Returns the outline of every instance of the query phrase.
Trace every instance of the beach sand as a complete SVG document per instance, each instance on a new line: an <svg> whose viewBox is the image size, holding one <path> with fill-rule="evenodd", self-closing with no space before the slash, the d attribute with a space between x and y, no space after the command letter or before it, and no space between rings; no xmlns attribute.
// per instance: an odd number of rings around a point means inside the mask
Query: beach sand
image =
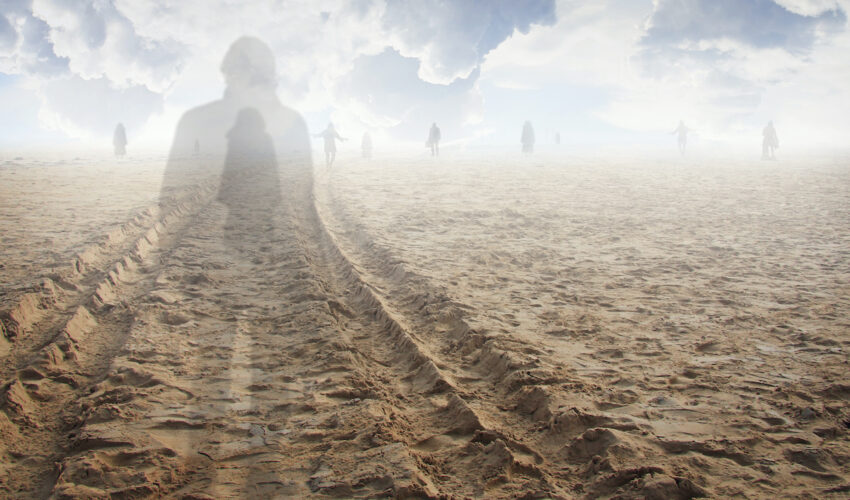
<svg viewBox="0 0 850 500"><path fill-rule="evenodd" d="M244 207L219 202L217 176L196 177L158 202L164 159L46 159L0 160L0 317L4 329L0 338L0 495L4 498L378 498L846 498L850 491L850 171L844 157L780 162L683 158L607 160L551 154L365 159L340 158L331 170L317 165L313 176L283 174L280 204L263 189ZM276 206L257 217L257 207Z"/></svg>

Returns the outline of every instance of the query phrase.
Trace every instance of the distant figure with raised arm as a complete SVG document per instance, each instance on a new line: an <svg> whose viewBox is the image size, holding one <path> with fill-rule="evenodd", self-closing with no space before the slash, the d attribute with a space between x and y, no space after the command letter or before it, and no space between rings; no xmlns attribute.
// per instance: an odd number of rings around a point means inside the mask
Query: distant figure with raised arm
<svg viewBox="0 0 850 500"><path fill-rule="evenodd" d="M779 145L778 137L772 121L771 119L763 131L763 147L762 160L775 160L775 149L778 149Z"/></svg>
<svg viewBox="0 0 850 500"><path fill-rule="evenodd" d="M439 156L439 143L441 139L441 134L440 130L437 126L436 123L432 123L429 133L428 140L426 144L430 148L432 156Z"/></svg>
<svg viewBox="0 0 850 500"><path fill-rule="evenodd" d="M127 143L126 132L124 127L122 123L120 123L116 126L113 137L114 154L117 156L122 156L126 154L126 147Z"/></svg>
<svg viewBox="0 0 850 500"><path fill-rule="evenodd" d="M364 132L361 143L362 155L363 158L370 159L372 156L372 141L370 133L368 132Z"/></svg>
<svg viewBox="0 0 850 500"><path fill-rule="evenodd" d="M684 155L687 143L687 134L692 130L684 125L683 121L680 121L677 127L671 134L678 134L678 147L681 155Z"/></svg>
<svg viewBox="0 0 850 500"><path fill-rule="evenodd" d="M526 121L523 126L521 137L522 149L522 153L532 153L534 148L535 138L534 131L530 121Z"/></svg>
<svg viewBox="0 0 850 500"><path fill-rule="evenodd" d="M322 137L324 140L324 148L326 160L326 166L330 167L335 160L336 150L336 140L345 141L346 139L340 136L337 132L333 124L334 123L329 123L326 129L322 132L314 135L317 137Z"/></svg>

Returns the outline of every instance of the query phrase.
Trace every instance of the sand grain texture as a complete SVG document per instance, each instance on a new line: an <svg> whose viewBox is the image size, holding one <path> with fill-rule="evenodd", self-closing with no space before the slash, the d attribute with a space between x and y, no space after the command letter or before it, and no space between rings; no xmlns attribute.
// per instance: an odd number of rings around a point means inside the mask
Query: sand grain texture
<svg viewBox="0 0 850 500"><path fill-rule="evenodd" d="M2 205L3 251L0 429L0 495L7 498L372 498L389 496L403 498L840 498L850 493L850 384L848 380L850 289L850 178L844 162L829 159L807 164L678 162L619 162L537 155L531 158L346 161L313 175L280 164L283 205L256 218L264 193L240 206L216 201L217 179L196 178L157 204L156 162L123 162L120 172L97 163L5 164L0 170ZM63 197L57 208L38 208L38 197ZM28 185L29 204L9 204ZM112 182L92 182L109 171Z"/></svg>

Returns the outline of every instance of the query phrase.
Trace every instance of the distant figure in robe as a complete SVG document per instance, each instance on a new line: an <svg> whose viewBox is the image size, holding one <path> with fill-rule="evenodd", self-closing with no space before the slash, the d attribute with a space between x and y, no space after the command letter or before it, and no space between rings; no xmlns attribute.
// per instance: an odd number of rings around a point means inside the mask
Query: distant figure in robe
<svg viewBox="0 0 850 500"><path fill-rule="evenodd" d="M117 156L122 156L126 154L126 147L127 143L126 132L124 127L122 123L120 123L116 126L113 137L114 154Z"/></svg>
<svg viewBox="0 0 850 500"><path fill-rule="evenodd" d="M333 124L334 123L329 123L326 129L322 132L314 135L317 137L322 137L324 140L324 148L326 159L326 166L330 167L335 159L336 151L336 140L345 141L346 139L340 136L337 132Z"/></svg>
<svg viewBox="0 0 850 500"><path fill-rule="evenodd" d="M372 158L372 141L371 136L368 131L363 134L361 145L362 151L362 157L368 159Z"/></svg>
<svg viewBox="0 0 850 500"><path fill-rule="evenodd" d="M430 147L431 152L432 156L439 156L439 143L441 139L441 134L440 130L437 126L436 123L432 123L429 133L428 139L426 143L426 146Z"/></svg>
<svg viewBox="0 0 850 500"><path fill-rule="evenodd" d="M763 131L763 147L762 160L775 160L775 149L778 149L779 145L777 134L771 119Z"/></svg>
<svg viewBox="0 0 850 500"><path fill-rule="evenodd" d="M521 138L522 148L522 153L532 153L534 148L535 138L534 131L530 121L526 121L523 126Z"/></svg>
<svg viewBox="0 0 850 500"><path fill-rule="evenodd" d="M687 134L692 130L684 125L683 121L680 120L679 124L676 129L670 133L674 134L678 134L678 147L681 155L685 153L687 141Z"/></svg>

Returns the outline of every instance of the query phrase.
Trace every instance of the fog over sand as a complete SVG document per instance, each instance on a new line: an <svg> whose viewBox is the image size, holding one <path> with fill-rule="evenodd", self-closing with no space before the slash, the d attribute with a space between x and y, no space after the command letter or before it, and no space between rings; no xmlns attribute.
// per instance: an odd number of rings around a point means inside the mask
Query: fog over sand
<svg viewBox="0 0 850 500"><path fill-rule="evenodd" d="M174 184L160 201L164 158L26 158L0 161L0 320L0 497L5 498L475 498L842 498L850 494L850 319L850 178L846 156L772 162L668 157L664 160L576 157L551 153L462 156L448 151L440 157L358 159L341 155L331 169L316 164L315 175L280 163L280 193L260 184L248 204L228 206L217 198L221 180L212 176ZM204 157L185 159L203 171Z"/></svg>

